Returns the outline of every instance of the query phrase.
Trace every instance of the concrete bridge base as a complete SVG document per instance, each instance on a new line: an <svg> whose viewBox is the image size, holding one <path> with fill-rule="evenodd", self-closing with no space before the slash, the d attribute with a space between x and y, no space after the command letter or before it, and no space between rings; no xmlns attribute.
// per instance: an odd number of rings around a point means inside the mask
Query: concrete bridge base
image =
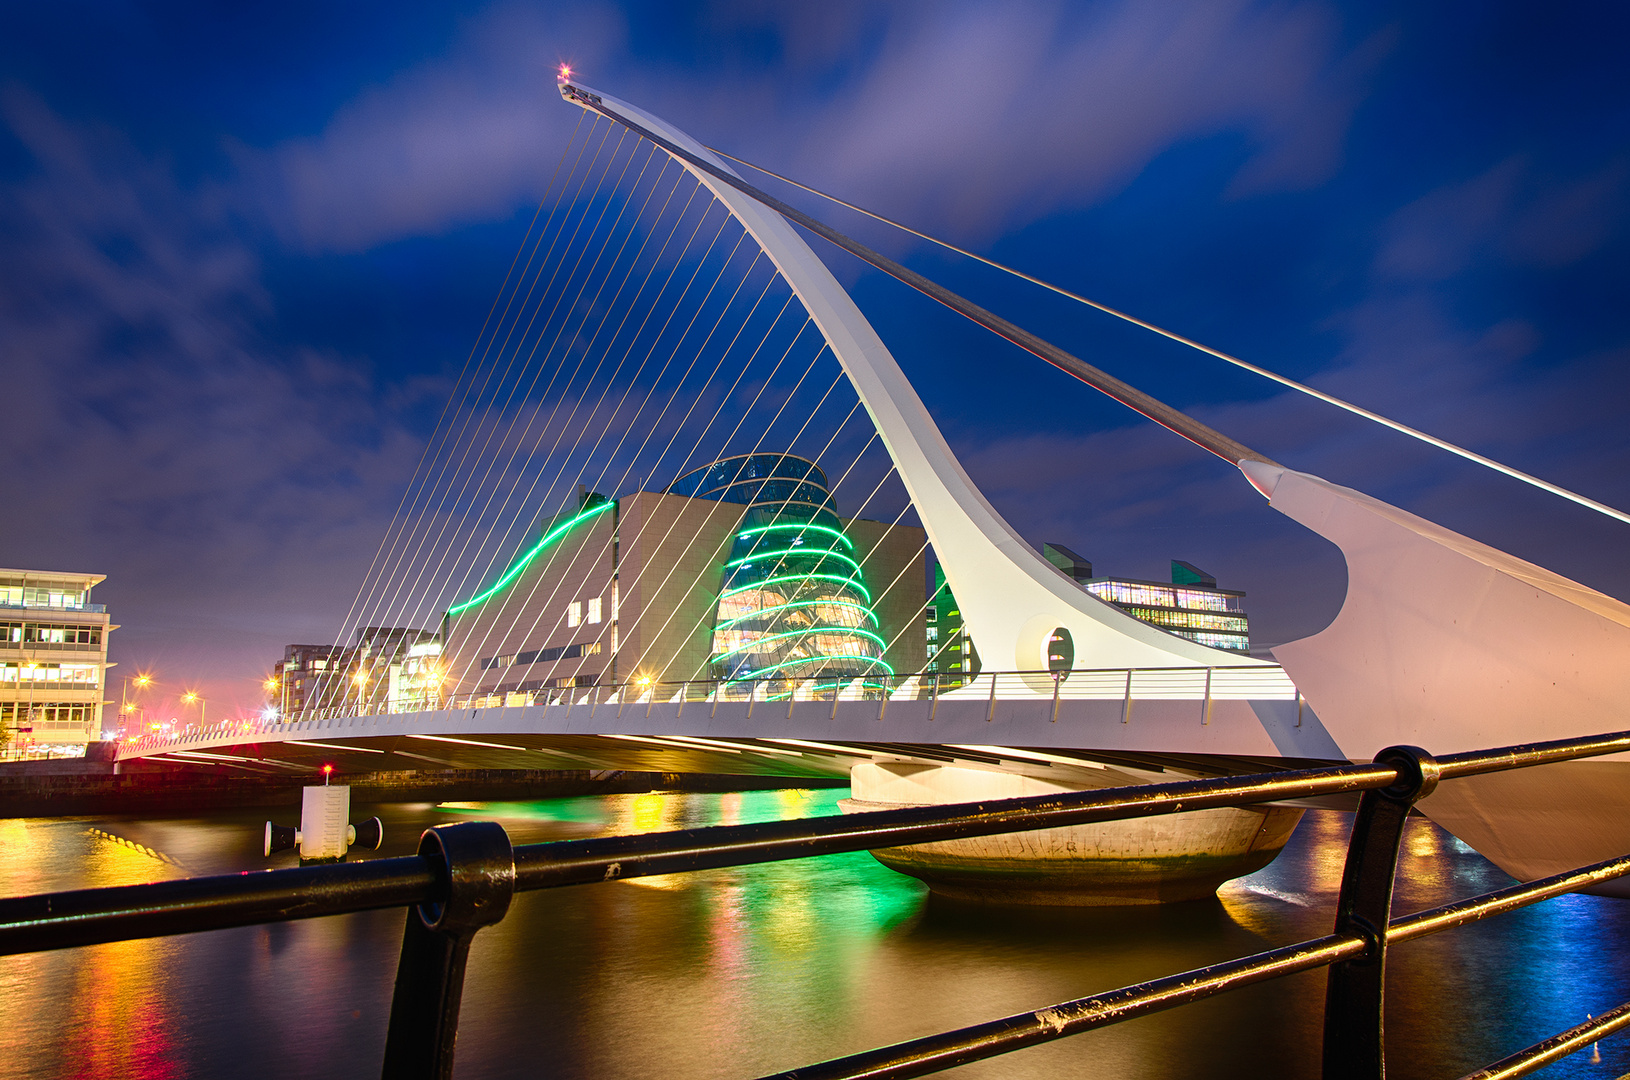
<svg viewBox="0 0 1630 1080"><path fill-rule="evenodd" d="M1137 905L1204 899L1228 880L1254 872L1272 861L1288 841L1303 811L1289 806L1206 810L1170 816L1035 831L877 850L872 853L885 866L924 881L934 892L954 898L987 902L1059 906ZM893 762L855 765L850 776L853 796L839 804L847 812L1021 797L1150 781L1142 770L1102 769L1103 783L1073 785L1015 772ZM1167 771L1160 780L1184 779Z"/></svg>

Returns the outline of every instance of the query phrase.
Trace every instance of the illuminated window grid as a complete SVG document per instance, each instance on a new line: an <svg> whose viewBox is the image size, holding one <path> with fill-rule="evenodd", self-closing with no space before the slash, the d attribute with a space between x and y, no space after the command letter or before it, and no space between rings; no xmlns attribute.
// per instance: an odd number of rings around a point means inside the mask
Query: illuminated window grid
<svg viewBox="0 0 1630 1080"><path fill-rule="evenodd" d="M1242 610L1241 598L1218 591L1194 589L1117 581L1097 581L1083 583L1087 590L1102 599L1117 604L1200 611L1237 612Z"/></svg>

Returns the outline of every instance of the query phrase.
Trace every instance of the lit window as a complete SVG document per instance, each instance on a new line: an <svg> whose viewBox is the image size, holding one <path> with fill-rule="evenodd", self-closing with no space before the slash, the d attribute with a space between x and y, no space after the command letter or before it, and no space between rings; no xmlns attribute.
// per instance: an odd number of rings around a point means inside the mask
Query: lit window
<svg viewBox="0 0 1630 1080"><path fill-rule="evenodd" d="M602 598L598 597L588 599L587 622L591 624L602 622Z"/></svg>
<svg viewBox="0 0 1630 1080"><path fill-rule="evenodd" d="M582 619L582 602L574 601L569 604L567 614L567 627L575 627L579 625Z"/></svg>

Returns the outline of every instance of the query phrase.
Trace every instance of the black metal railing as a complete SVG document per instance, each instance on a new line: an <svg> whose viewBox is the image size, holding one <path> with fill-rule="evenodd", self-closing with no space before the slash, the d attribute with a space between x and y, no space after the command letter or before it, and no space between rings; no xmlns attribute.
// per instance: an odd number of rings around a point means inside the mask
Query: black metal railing
<svg viewBox="0 0 1630 1080"><path fill-rule="evenodd" d="M1204 968L778 1074L801 1080L919 1076L1156 1012L1296 972L1329 967L1323 1047L1325 1078L1381 1077L1384 1045L1384 965L1388 945L1455 928L1630 873L1630 855L1400 918L1390 912L1399 846L1409 809L1440 781L1630 750L1630 732L1434 757L1412 746L1388 748L1374 762L944 806L922 806L850 815L513 846L496 823L468 822L428 829L413 856L0 899L0 955L408 906L382 1071L385 1077L450 1077L466 958L475 933L503 918L514 892L1293 799L1360 792L1332 934ZM1481 1078L1521 1076L1630 1024L1630 1002L1472 1075Z"/></svg>

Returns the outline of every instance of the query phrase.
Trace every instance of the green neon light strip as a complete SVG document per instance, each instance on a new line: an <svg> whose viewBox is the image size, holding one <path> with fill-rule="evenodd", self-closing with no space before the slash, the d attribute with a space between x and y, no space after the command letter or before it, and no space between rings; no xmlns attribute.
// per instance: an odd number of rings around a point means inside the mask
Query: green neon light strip
<svg viewBox="0 0 1630 1080"><path fill-rule="evenodd" d="M759 678L766 673L801 664L821 663L834 660L857 660L882 668L890 675L896 674L893 668L880 658L846 654L837 654L783 661L749 673L730 681L746 681Z"/></svg>
<svg viewBox="0 0 1630 1080"><path fill-rule="evenodd" d="M726 591L721 595L721 599L760 589L771 584L794 582L801 582L813 579L825 579L853 588L862 594L869 604L872 598L869 592L861 582L853 577L839 577L835 575L812 573L808 574L782 575L773 577Z"/></svg>
<svg viewBox="0 0 1630 1080"><path fill-rule="evenodd" d="M798 637L824 633L839 633L859 635L872 639L881 647L886 648L886 643L879 635L863 629L843 627L833 628L818 627L775 634L760 638L714 656L712 660L717 661L738 653L755 648L766 643L793 637ZM823 658L818 656L809 659L816 660Z"/></svg>
<svg viewBox="0 0 1630 1080"><path fill-rule="evenodd" d="M797 523L793 524L776 524L745 530L737 534L739 539L770 531L817 531L827 533L841 541L853 551L854 542L840 531L826 526L807 523Z"/></svg>
<svg viewBox="0 0 1630 1080"><path fill-rule="evenodd" d="M727 563L725 569L742 566L756 561L776 556L787 556L810 557L818 559L835 558L849 563L857 571L861 570L860 565L851 557L835 550L820 548L808 549L788 548L756 553Z"/></svg>
<svg viewBox="0 0 1630 1080"><path fill-rule="evenodd" d="M761 617L769 613L783 610L821 605L852 607L860 611L877 626L879 622L877 616L867 607L852 601L832 599L834 600L809 600L797 601L761 608L747 614L716 624L715 631L724 630L740 622Z"/></svg>
<svg viewBox="0 0 1630 1080"><path fill-rule="evenodd" d="M616 503L612 501L601 504L583 512L552 530L547 534L529 551L516 562L491 588L469 600L449 608L447 614L452 615L484 602L506 587L549 545L578 523L615 507Z"/></svg>

